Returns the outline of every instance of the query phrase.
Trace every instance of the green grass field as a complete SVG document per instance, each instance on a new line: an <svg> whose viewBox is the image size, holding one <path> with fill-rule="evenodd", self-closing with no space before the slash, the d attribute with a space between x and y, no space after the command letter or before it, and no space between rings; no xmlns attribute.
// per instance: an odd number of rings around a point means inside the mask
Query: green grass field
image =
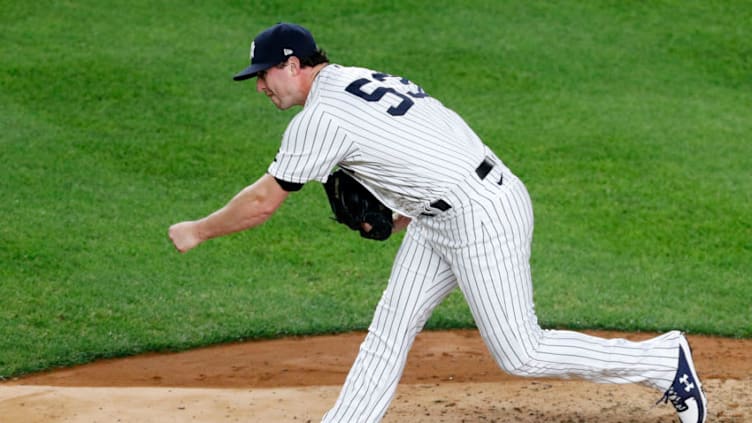
<svg viewBox="0 0 752 423"><path fill-rule="evenodd" d="M477 1L287 2L98 1L22 2L0 0L0 199L0 378L96 359L159 350L177 350L226 341L365 329L383 288L401 237L382 243L364 240L332 220L321 186L312 183L289 199L275 217L258 229L211 241L181 257L165 236L170 223L207 215L265 172L276 151L283 129L296 111L279 112L248 83L233 83L231 76L247 65L249 40L260 30L282 19L309 27L335 63L369 67L410 78L459 113L526 183L534 201L536 221L533 264L537 309L543 326L655 331L679 328L691 333L752 337L752 26L751 1L578 2ZM472 327L473 322L458 292L441 305L429 322L429 328Z"/></svg>

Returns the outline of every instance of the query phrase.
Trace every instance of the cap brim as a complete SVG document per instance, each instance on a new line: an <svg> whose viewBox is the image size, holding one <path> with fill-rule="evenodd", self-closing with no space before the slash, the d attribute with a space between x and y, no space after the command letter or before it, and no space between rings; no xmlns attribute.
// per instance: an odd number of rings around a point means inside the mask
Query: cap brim
<svg viewBox="0 0 752 423"><path fill-rule="evenodd" d="M236 81L240 81L252 78L257 76L258 72L263 71L270 68L275 65L271 64L262 64L256 63L258 64L253 64L234 76L233 79Z"/></svg>

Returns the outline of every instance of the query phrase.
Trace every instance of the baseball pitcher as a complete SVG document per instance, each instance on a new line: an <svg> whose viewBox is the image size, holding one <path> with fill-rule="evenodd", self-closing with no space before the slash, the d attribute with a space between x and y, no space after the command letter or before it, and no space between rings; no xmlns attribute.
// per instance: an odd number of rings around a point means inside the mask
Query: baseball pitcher
<svg viewBox="0 0 752 423"><path fill-rule="evenodd" d="M235 76L235 80L255 79L256 89L281 110L301 106L284 133L278 153L263 176L232 198L224 207L199 220L181 222L170 227L169 236L179 252L186 252L206 240L254 227L267 220L290 194L312 180L323 183L336 219L368 238L384 240L394 231L407 230L392 267L391 275L360 350L337 400L322 420L326 422L380 422L394 395L414 339L436 307L455 288L463 292L483 340L502 369L510 374L532 377L576 377L604 383L641 383L664 393L662 400L673 403L682 422L704 423L708 404L696 372L687 338L677 330L638 343L622 339L604 339L570 331L541 329L535 314L530 265L533 219L531 200L524 184L458 115L409 79L368 69L331 64L308 30L295 24L280 23L260 32L251 43L250 65Z"/></svg>

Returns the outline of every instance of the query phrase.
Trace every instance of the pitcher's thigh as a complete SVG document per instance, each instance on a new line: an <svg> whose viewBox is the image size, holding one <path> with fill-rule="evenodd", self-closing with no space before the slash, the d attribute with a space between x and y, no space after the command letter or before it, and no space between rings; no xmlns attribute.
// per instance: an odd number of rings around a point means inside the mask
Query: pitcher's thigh
<svg viewBox="0 0 752 423"><path fill-rule="evenodd" d="M524 254L515 256L513 252L506 252L497 246L483 253L479 251L457 264L455 272L458 276L458 283L467 301L479 331L494 357L502 368L511 373L531 360L531 354L542 335L542 330L539 326L533 301L533 290L529 262Z"/></svg>

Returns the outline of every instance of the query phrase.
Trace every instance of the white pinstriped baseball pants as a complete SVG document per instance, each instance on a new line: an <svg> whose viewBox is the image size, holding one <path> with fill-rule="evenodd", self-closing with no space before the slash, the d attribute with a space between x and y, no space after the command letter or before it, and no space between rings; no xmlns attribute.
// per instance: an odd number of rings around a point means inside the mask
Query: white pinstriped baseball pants
<svg viewBox="0 0 752 423"><path fill-rule="evenodd" d="M539 327L534 308L531 275L529 264L533 227L532 204L524 184L494 157L495 167L482 182L474 172L445 199L453 208L437 216L420 217L412 222L396 257L389 283L377 307L371 326L335 405L324 417L323 422L359 423L380 421L393 397L406 362L409 349L433 310L458 285L467 301L482 338L501 368L510 374L533 377L576 377L604 383L642 383L663 391L669 387L676 373L680 332L674 331L646 341L633 342L622 339L604 339L569 331L545 330ZM503 184L497 184L503 171Z"/></svg>

